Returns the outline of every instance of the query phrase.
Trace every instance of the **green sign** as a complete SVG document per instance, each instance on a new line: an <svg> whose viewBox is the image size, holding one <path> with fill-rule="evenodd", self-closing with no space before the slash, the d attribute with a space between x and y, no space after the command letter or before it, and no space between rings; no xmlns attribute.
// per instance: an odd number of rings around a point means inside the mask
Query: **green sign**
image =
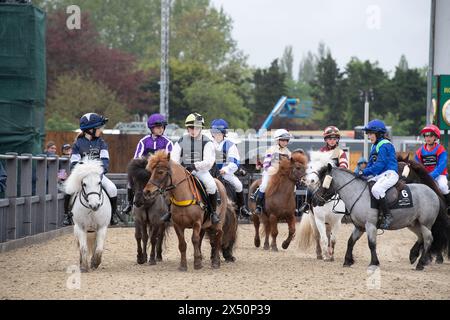
<svg viewBox="0 0 450 320"><path fill-rule="evenodd" d="M439 128L442 130L450 130L450 75L438 75L436 90L438 94L436 103L437 103L438 114L439 124ZM433 97L434 100L434 94Z"/></svg>

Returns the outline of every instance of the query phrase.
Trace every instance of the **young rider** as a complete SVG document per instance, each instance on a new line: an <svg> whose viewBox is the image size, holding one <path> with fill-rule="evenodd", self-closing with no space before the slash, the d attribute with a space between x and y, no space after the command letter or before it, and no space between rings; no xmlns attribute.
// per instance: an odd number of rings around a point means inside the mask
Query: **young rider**
<svg viewBox="0 0 450 320"><path fill-rule="evenodd" d="M245 206L242 182L233 174L238 170L240 163L240 158L237 146L230 140L226 139L228 124L225 120L221 119L212 120L211 127L211 133L214 139L214 145L218 154L216 158L216 166L223 178L229 182L235 188L237 200L237 204L240 214L246 217L250 217L250 214L248 210Z"/></svg>
<svg viewBox="0 0 450 320"><path fill-rule="evenodd" d="M290 158L291 153L287 147L288 143L292 137L288 131L284 129L279 129L275 131L273 138L276 144L267 150L264 161L263 165L263 169L262 180L259 190L256 196L256 206L255 213L259 215L262 214L265 195L265 191L267 187L270 176L276 173L278 169L279 160L281 156L286 156Z"/></svg>
<svg viewBox="0 0 450 320"><path fill-rule="evenodd" d="M155 113L148 118L147 125L151 132L151 133L143 138L138 142L134 156L134 160L141 157L147 157L153 154L159 150L164 150L168 153L172 152L173 144L169 138L164 135L165 127L166 129L167 123L166 118L162 114ZM128 206L122 211L127 214L132 210L133 204L134 195L133 190L129 185L127 189Z"/></svg>
<svg viewBox="0 0 450 320"><path fill-rule="evenodd" d="M358 173L359 176L375 176L369 180L372 181L376 181L372 188L372 193L375 199L378 201L379 207L382 211L385 219L380 227L383 229L388 229L392 221L392 217L386 198L386 191L397 183L399 179L398 170L398 165L394 146L386 137L387 130L384 122L377 119L369 122L368 125L363 128L367 133L370 140L373 145L369 157L369 162L366 168Z"/></svg>
<svg viewBox="0 0 450 320"><path fill-rule="evenodd" d="M202 130L204 126L204 119L198 112L188 115L185 121L185 125L188 131L188 135L184 135L174 146L171 155L171 160L175 161L183 166L200 180L205 186L211 207L210 210L211 223L215 224L219 223L220 219L216 212L217 208L217 187L213 177L209 171L213 166L215 162L215 148L213 143L209 138L202 134ZM167 221L170 219L170 212L161 218Z"/></svg>
<svg viewBox="0 0 450 320"><path fill-rule="evenodd" d="M339 146L339 142L341 137L340 132L338 128L334 126L329 126L324 129L323 133L323 137L326 144L319 150L322 152L329 153L330 157L335 163L337 166L348 169L348 160L346 154Z"/></svg>
<svg viewBox="0 0 450 320"><path fill-rule="evenodd" d="M428 125L422 129L420 133L424 136L425 144L415 152L415 161L423 164L430 175L436 182L446 199L447 205L450 205L450 192L449 192L447 176L448 176L447 163L448 154L444 147L439 144L437 140L440 139L440 129L434 125Z"/></svg>
<svg viewBox="0 0 450 320"><path fill-rule="evenodd" d="M109 164L109 153L107 143L101 138L102 130L109 119L95 113L90 113L83 115L80 119L80 128L82 132L79 134L73 146L71 157L70 156L71 170L85 155L91 159L98 159L102 161L104 169L104 173L102 177L102 186L105 190L110 200L112 210L110 224L113 225L117 224L115 217L117 206L117 188L113 182L107 178L105 174L108 172ZM65 195L64 204L65 218L63 224L66 225L71 225L71 218L72 214L69 210L71 195Z"/></svg>

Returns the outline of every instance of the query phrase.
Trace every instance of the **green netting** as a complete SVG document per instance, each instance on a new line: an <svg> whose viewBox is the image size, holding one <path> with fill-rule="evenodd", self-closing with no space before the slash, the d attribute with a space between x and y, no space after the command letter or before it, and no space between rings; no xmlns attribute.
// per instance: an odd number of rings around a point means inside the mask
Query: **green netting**
<svg viewBox="0 0 450 320"><path fill-rule="evenodd" d="M46 89L46 75L45 24L46 16L43 11L29 4L0 4L0 153L10 152L27 153L39 153L41 149L41 141L45 134L44 120Z"/></svg>

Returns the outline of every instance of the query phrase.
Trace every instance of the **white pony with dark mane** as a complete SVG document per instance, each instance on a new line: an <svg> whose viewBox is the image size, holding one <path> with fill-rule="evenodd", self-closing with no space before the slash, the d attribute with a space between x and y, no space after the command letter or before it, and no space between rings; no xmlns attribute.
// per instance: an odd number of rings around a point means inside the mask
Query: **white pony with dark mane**
<svg viewBox="0 0 450 320"><path fill-rule="evenodd" d="M324 206L317 206L310 210L308 214L304 214L300 224L300 228L299 249L304 250L310 248L315 239L316 245L316 249L317 259L327 261L334 261L334 250L336 242L336 235L341 225L343 214L334 213L333 209L338 212L345 212L345 206L343 202L334 200L325 204ZM310 154L310 160L306 172L306 184L311 188L315 189L319 180L318 171L325 166L331 161L328 153L313 150Z"/></svg>
<svg viewBox="0 0 450 320"><path fill-rule="evenodd" d="M74 167L74 168L65 183L65 193L73 195L74 200L72 209L74 225L74 232L80 252L80 268L82 272L88 272L90 268L95 269L100 265L107 231L111 216L111 205L108 197L101 184L102 175L104 171L101 161L84 159ZM90 266L87 261L92 254Z"/></svg>

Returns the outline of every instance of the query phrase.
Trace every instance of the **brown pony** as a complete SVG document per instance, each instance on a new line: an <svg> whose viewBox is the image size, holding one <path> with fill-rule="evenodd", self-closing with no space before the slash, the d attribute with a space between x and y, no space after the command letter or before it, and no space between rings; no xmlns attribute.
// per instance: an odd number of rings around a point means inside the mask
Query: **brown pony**
<svg viewBox="0 0 450 320"><path fill-rule="evenodd" d="M143 190L147 183L150 177L150 173L146 169L147 163L147 159L134 159L130 161L127 170L129 183L134 192L133 214L135 223L135 237L137 244L137 263L142 264L146 262L147 258L147 245L150 237L151 248L150 257L148 261L150 265L155 265L157 261L162 261L162 247L168 224L161 221L160 218L168 209L165 199L162 194L152 199L147 199L144 197Z"/></svg>
<svg viewBox="0 0 450 320"><path fill-rule="evenodd" d="M289 231L288 237L282 244L282 249L287 249L295 234L295 208L296 204L294 191L295 185L305 174L307 163L307 157L304 153L298 152L293 152L290 160L285 158L280 160L277 174L272 175L268 184L265 196L265 205L263 214L259 216L254 213L252 217L255 229L255 234L254 243L256 247L260 247L260 237L259 233L260 219L264 225L265 240L264 245L264 250L269 250L269 235L272 234L272 242L271 247L273 251L278 251L276 240L278 233L278 229L277 225L279 221L284 220L288 223ZM248 195L252 195L261 183L261 179L252 183ZM250 210L255 211L256 205L253 199L248 200Z"/></svg>
<svg viewBox="0 0 450 320"><path fill-rule="evenodd" d="M232 254L232 249L236 238L237 226L237 222L232 205L228 200L224 186L217 180L215 179L221 200L220 204L217 208L217 213L220 217L220 221L217 225L212 225L209 219L205 221L205 212L196 199L196 190L190 173L182 166L170 160L170 156L164 151L158 151L150 160L147 166L147 170L151 173L150 179L143 191L147 197L155 197L161 194L166 194L172 203L171 207L172 219L173 225L179 241L179 248L181 255L179 271L187 271L186 248L187 247L184 235L185 228L193 229L192 240L194 248L194 269L202 269L201 241L201 231L205 230L210 240L211 246L211 262L212 268L220 268L220 257L219 255L221 248L227 261L234 261Z"/></svg>

